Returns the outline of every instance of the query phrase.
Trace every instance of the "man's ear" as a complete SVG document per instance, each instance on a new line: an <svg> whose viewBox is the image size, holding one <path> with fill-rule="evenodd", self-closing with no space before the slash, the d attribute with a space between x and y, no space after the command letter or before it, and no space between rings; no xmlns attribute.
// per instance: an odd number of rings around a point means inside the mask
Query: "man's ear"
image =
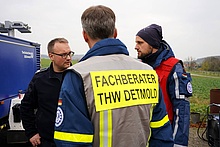
<svg viewBox="0 0 220 147"><path fill-rule="evenodd" d="M50 59L53 58L53 54L52 53L48 53L48 56Z"/></svg>
<svg viewBox="0 0 220 147"><path fill-rule="evenodd" d="M113 37L116 38L117 36L117 29L115 27Z"/></svg>
<svg viewBox="0 0 220 147"><path fill-rule="evenodd" d="M54 55L52 53L48 53L49 58L53 61L53 59Z"/></svg>
<svg viewBox="0 0 220 147"><path fill-rule="evenodd" d="M87 33L83 30L82 35L83 33L83 37L86 43L87 41L88 43L88 37Z"/></svg>

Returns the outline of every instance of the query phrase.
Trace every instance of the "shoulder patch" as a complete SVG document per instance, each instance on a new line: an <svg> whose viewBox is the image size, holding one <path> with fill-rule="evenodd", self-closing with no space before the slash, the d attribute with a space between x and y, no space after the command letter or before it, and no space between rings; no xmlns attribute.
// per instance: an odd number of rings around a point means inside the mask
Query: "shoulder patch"
<svg viewBox="0 0 220 147"><path fill-rule="evenodd" d="M192 85L189 81L187 84L187 89L188 93L192 94Z"/></svg>
<svg viewBox="0 0 220 147"><path fill-rule="evenodd" d="M63 109L62 111L61 107L59 107L57 108L56 119L55 126L58 127L62 124L64 118Z"/></svg>

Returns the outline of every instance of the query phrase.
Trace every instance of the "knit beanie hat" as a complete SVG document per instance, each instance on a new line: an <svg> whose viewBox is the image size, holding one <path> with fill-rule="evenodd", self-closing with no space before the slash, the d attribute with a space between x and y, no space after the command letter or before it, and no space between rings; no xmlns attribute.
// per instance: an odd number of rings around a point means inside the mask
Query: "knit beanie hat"
<svg viewBox="0 0 220 147"><path fill-rule="evenodd" d="M162 27L156 24L152 24L148 26L147 27L140 30L140 31L135 35L140 37L145 41L151 46L154 48L158 49L160 48L160 44L162 41L163 36L162 35Z"/></svg>

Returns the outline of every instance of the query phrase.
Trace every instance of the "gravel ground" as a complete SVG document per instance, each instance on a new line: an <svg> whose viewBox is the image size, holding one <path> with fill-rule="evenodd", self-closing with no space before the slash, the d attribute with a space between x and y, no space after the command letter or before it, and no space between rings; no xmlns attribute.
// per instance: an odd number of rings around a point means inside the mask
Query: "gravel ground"
<svg viewBox="0 0 220 147"><path fill-rule="evenodd" d="M208 142L201 139L199 137L197 132L198 128L196 127L190 127L189 134L189 138L188 147L209 147ZM204 132L205 128L200 128L199 131L200 137L202 137L202 133ZM203 136L206 137L206 135Z"/></svg>

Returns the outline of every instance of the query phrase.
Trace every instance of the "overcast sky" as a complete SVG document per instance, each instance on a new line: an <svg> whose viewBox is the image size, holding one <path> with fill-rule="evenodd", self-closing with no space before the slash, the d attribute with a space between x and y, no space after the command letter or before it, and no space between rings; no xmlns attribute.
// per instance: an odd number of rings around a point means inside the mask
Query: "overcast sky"
<svg viewBox="0 0 220 147"><path fill-rule="evenodd" d="M6 21L21 21L28 24L31 28L32 34L22 34L16 31L14 36L41 44L41 54L47 54L47 43L52 39L56 37L64 37L69 40L71 48L77 54L85 54L89 49L82 36L82 30L80 18L84 10L90 6L101 4L109 7L116 13L116 27L118 30L118 38L125 43L132 57L136 57L136 51L134 50L136 33L141 29L153 23L155 23L162 26L163 32L163 39L169 43L173 50L176 56L184 61L190 57L194 59L210 56L220 56L220 0L123 0L44 0L5 0L1 0L0 13L0 22L3 23Z"/></svg>

